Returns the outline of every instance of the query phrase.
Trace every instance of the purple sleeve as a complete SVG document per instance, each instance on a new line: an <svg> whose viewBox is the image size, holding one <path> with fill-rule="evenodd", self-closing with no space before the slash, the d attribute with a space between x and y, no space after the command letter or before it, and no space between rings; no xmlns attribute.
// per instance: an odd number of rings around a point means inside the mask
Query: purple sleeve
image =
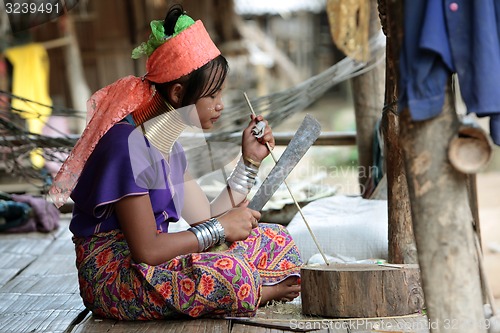
<svg viewBox="0 0 500 333"><path fill-rule="evenodd" d="M79 209L96 218L104 218L112 212L111 204L126 196L148 194L148 186L152 181L151 172L147 172L147 168L138 175L134 175L133 164L129 147L129 138L134 129L131 125L121 123L116 125L105 134L96 147L94 151L88 160L71 197ZM137 160L143 160L142 156L132 155Z"/></svg>

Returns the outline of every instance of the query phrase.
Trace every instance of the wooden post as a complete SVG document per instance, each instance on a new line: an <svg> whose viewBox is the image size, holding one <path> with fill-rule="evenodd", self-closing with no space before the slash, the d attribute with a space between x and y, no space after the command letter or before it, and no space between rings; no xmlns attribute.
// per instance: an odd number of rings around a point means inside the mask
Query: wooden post
<svg viewBox="0 0 500 333"><path fill-rule="evenodd" d="M387 38L386 55L386 74L385 101L381 125L384 137L384 148L388 194L388 231L389 235L388 258L389 262L397 264L417 264L417 252L413 232L411 214L411 207L399 135L400 130L399 123L399 117L397 113L397 106L399 70L399 52L403 33L402 24L403 11L402 2L396 2L389 6L386 4L390 1L380 0L379 5L380 18Z"/></svg>
<svg viewBox="0 0 500 333"><path fill-rule="evenodd" d="M369 179L371 168L373 164L373 138L375 125L380 116L380 111L383 105L385 70L385 64L382 62L369 71L361 75L354 77L351 81L355 114L356 126L356 141L358 150L359 172L358 177L361 194L365 192L367 180ZM370 38L379 33L380 29L380 22L378 16L377 5L376 0L370 0L370 15L369 34Z"/></svg>
<svg viewBox="0 0 500 333"><path fill-rule="evenodd" d="M70 88L72 104L72 107L77 110L86 111L86 103L91 94L90 88L89 88L84 74L83 63L80 51L78 44L76 32L73 19L69 13L59 18L61 28L64 34L69 40L64 53L65 59L67 80ZM85 126L85 121L79 121L78 126L81 132Z"/></svg>
<svg viewBox="0 0 500 333"><path fill-rule="evenodd" d="M428 121L412 122L407 109L401 115L401 141L403 147L409 192L412 205L412 215L424 293L430 322L438 326L433 332L485 332L484 319L477 257L473 233L472 217L467 192L467 177L453 168L449 162L447 151L449 142L457 132L459 124L455 110L450 87L448 84L444 107L440 115Z"/></svg>

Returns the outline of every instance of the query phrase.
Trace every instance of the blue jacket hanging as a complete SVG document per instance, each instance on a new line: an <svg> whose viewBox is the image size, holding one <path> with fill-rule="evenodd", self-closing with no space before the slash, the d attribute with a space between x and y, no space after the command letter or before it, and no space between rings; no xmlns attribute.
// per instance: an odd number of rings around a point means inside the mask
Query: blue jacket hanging
<svg viewBox="0 0 500 333"><path fill-rule="evenodd" d="M479 117L490 116L490 132L494 142L500 146L500 0L411 0L404 3L404 36L400 59L400 87L399 106L400 110L407 106L413 119L417 121L429 119L439 114L443 106L446 83L451 73L457 73L460 84L461 93L469 113L476 113Z"/></svg>

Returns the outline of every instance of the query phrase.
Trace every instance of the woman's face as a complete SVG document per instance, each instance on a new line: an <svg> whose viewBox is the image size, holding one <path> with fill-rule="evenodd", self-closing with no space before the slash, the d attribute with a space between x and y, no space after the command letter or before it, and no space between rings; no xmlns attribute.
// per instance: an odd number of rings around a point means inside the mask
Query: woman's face
<svg viewBox="0 0 500 333"><path fill-rule="evenodd" d="M217 122L221 114L224 107L222 100L223 91L225 87L225 81L219 90L218 90L212 95L200 98L195 104L200 125L202 129L207 130L212 128L215 122Z"/></svg>

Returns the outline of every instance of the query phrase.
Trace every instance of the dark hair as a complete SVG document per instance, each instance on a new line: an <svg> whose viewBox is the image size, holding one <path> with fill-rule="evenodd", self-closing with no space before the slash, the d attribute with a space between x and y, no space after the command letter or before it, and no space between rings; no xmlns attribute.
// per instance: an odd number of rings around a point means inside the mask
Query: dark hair
<svg viewBox="0 0 500 333"><path fill-rule="evenodd" d="M200 98L215 94L221 87L224 82L228 72L229 68L227 61L221 54L211 61L187 75L173 81L165 83L155 83L157 89L164 98L167 98L167 91L174 83L181 83L184 87L184 94L181 102L181 106L186 106L194 103ZM169 10L166 16L163 24L166 36L172 35L179 16L185 13L181 5L174 5Z"/></svg>

